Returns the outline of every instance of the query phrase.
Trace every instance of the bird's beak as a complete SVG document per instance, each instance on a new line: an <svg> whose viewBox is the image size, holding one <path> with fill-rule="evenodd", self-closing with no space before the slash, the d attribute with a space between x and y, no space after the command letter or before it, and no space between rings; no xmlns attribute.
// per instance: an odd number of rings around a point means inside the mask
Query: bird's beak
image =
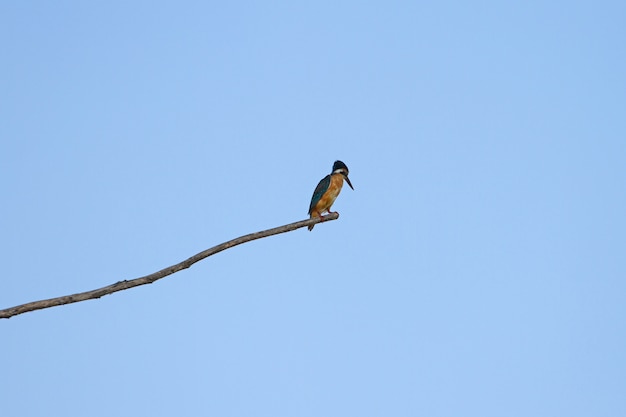
<svg viewBox="0 0 626 417"><path fill-rule="evenodd" d="M350 187L350 188L354 190L354 189L347 175L344 175L344 178Z"/></svg>

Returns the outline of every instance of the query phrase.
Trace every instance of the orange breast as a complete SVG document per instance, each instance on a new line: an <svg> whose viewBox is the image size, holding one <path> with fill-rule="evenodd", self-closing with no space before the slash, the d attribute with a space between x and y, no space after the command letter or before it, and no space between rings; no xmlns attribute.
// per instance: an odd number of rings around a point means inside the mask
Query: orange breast
<svg viewBox="0 0 626 417"><path fill-rule="evenodd" d="M316 211L321 214L323 212L330 209L340 192L342 188L343 184L343 176L339 174L335 174L331 176L331 181L329 187L315 207Z"/></svg>

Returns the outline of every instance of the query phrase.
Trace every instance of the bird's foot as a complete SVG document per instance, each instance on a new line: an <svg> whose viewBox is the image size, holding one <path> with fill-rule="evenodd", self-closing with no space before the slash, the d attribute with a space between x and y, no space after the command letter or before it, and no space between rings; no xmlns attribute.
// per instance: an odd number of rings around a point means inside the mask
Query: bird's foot
<svg viewBox="0 0 626 417"><path fill-rule="evenodd" d="M330 217L332 215L339 215L339 213L335 211L328 211L326 215L322 216L320 216L322 219L322 221L326 221L328 217Z"/></svg>

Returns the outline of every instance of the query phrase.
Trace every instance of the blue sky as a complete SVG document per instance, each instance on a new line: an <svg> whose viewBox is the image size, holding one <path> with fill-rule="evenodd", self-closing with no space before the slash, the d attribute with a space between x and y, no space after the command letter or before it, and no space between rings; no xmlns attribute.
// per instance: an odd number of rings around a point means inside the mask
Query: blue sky
<svg viewBox="0 0 626 417"><path fill-rule="evenodd" d="M626 219L626 35L624 2L318 2L310 5L291 2L5 2L0 8L0 113L1 259L0 308L92 289L148 274L236 236L304 219L314 187L338 158L348 165L355 192L345 187L333 208L341 213L339 220L238 246L159 282L95 300L29 313L0 321L2 414L27 416L196 415L243 416L616 416L626 414Z"/></svg>

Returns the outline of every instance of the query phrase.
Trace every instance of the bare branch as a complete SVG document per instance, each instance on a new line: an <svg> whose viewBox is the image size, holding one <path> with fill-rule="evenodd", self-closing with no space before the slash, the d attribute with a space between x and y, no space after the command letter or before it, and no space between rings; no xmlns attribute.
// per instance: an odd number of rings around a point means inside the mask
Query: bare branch
<svg viewBox="0 0 626 417"><path fill-rule="evenodd" d="M150 284L160 279L185 269L206 258L222 251L253 240L291 231L307 226L326 221L335 220L339 217L339 213L332 213L321 218L308 219L239 237L205 250L177 264L170 266L151 274L136 279L119 281L111 285L90 291L27 303L6 309L0 310L0 318L8 318L28 312L97 298L141 285Z"/></svg>

